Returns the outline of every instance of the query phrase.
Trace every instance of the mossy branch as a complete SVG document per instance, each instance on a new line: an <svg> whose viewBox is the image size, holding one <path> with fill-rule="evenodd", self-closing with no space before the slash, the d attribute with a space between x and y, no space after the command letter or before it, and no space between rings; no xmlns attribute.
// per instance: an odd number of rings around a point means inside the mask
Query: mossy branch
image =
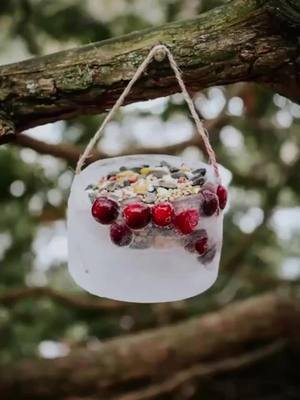
<svg viewBox="0 0 300 400"><path fill-rule="evenodd" d="M0 109L9 119L13 120L17 131L49 122L104 111L112 106L150 49L158 43L163 43L170 48L182 72L187 85L191 92L215 85L222 85L242 81L252 81L271 86L282 94L300 103L299 66L299 48L297 36L292 30L298 27L299 1L263 0L234 0L188 21L181 21L93 44L5 66L0 67ZM178 91L178 86L168 63L153 61L144 75L138 82L127 99L127 103L168 95ZM279 14L287 24L283 28L278 18Z"/></svg>

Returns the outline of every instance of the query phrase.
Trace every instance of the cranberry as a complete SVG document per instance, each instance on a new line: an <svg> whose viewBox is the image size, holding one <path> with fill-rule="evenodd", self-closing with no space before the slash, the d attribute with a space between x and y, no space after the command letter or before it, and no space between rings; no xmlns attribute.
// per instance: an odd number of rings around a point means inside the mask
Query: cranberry
<svg viewBox="0 0 300 400"><path fill-rule="evenodd" d="M185 246L184 245L185 250L191 253L193 253L198 250L196 248L196 243L200 242L204 243L208 241L207 234L206 230L202 229L196 229L198 230L194 230L192 234L188 236Z"/></svg>
<svg viewBox="0 0 300 400"><path fill-rule="evenodd" d="M217 211L219 204L218 197L213 193L209 190L203 190L201 193L203 197L203 201L201 205L201 209L202 213L206 216L211 216Z"/></svg>
<svg viewBox="0 0 300 400"><path fill-rule="evenodd" d="M98 197L94 202L92 206L92 214L95 219L99 222L103 224L109 224L116 220L118 216L119 212L119 208L118 204L114 201L105 197Z"/></svg>
<svg viewBox="0 0 300 400"><path fill-rule="evenodd" d="M153 207L152 211L152 215L153 221L156 225L164 227L170 225L172 222L174 215L174 208L172 204L168 202L164 202L158 204Z"/></svg>
<svg viewBox="0 0 300 400"><path fill-rule="evenodd" d="M116 222L111 225L110 230L110 237L113 243L119 246L125 246L129 245L132 239L132 233L130 229L128 228L126 224L118 222Z"/></svg>
<svg viewBox="0 0 300 400"><path fill-rule="evenodd" d="M123 216L128 227L132 228L133 229L139 229L143 228L150 222L151 218L151 210L148 206L141 203L133 203L126 206L123 211Z"/></svg>
<svg viewBox="0 0 300 400"><path fill-rule="evenodd" d="M198 223L199 219L199 214L197 210L193 208L194 209L188 209L179 213L179 214L175 215L174 222L174 224L178 231L182 233L183 234L189 234L194 230Z"/></svg>
<svg viewBox="0 0 300 400"><path fill-rule="evenodd" d="M208 238L205 236L204 236L200 238L195 242L195 248L198 254L202 256L203 255L208 252Z"/></svg>
<svg viewBox="0 0 300 400"><path fill-rule="evenodd" d="M227 201L227 190L221 185L219 185L216 192L219 200L219 205L221 209L224 209L226 205Z"/></svg>
<svg viewBox="0 0 300 400"><path fill-rule="evenodd" d="M205 265L212 262L216 254L216 246L213 246L209 248L205 254L199 257L198 258L198 259L201 263Z"/></svg>

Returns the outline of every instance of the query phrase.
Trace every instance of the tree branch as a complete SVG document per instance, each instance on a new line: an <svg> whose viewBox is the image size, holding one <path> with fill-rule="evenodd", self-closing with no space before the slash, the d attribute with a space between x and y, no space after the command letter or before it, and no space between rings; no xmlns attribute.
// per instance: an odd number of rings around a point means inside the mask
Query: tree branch
<svg viewBox="0 0 300 400"><path fill-rule="evenodd" d="M142 382L143 386L150 384L152 379L164 379L169 375L190 367L196 363L205 362L233 354L241 347L255 343L273 341L279 339L296 339L299 331L300 321L300 302L292 292L274 292L231 305L218 312L210 313L204 316L171 326L114 339L101 344L97 350L82 350L60 359L28 361L15 366L0 369L0 388L3 398L14 398L16 387L19 399L28 398L35 400L42 398L59 400L76 395L84 397L102 395L106 398L107 391L125 384Z"/></svg>
<svg viewBox="0 0 300 400"><path fill-rule="evenodd" d="M280 11L282 1L274 6L272 0L234 0L188 21L171 23L164 26L130 34L119 38L104 41L54 54L0 67L0 94L1 108L8 118L14 121L17 132L30 127L61 119L72 118L80 114L100 113L112 106L149 50L156 44L163 43L170 48L183 73L183 77L191 91L202 89L214 85L220 85L242 81L256 81L277 87L280 77L285 76L284 86L280 81L280 93L300 102L300 86L294 83L298 81L299 67L296 60L299 55L297 35L288 35L286 29L275 23L273 10ZM178 87L167 61L160 63L154 61L128 97L127 103L168 95L178 91ZM295 12L290 27L294 27ZM285 22L289 19L285 11Z"/></svg>
<svg viewBox="0 0 300 400"><path fill-rule="evenodd" d="M84 149L72 144L67 143L53 144L49 143L33 138L28 135L22 133L14 136L14 137L11 143L17 146L30 148L41 154L45 154L60 158L73 163L77 162ZM197 132L195 132L192 138L188 140L180 142L176 144L163 147L140 147L128 148L119 155L144 154L176 154L189 146L196 146L200 148L203 153L207 155L205 147L202 140ZM204 122L206 129L210 132L210 136L214 136L214 131L224 124L228 118L225 114L220 114L219 117L209 121ZM87 164L91 163L99 159L103 159L111 157L109 154L94 149L93 152L89 157L86 163Z"/></svg>
<svg viewBox="0 0 300 400"><path fill-rule="evenodd" d="M131 393L117 397L115 400L153 400L158 398L159 396L173 393L185 384L190 383L191 381L212 377L225 372L231 372L254 364L282 350L285 346L286 342L282 340L278 340L268 345L263 347L249 353L227 358L216 362L199 364L185 370L179 372L170 378L158 384L150 386L146 388L133 393Z"/></svg>
<svg viewBox="0 0 300 400"><path fill-rule="evenodd" d="M83 151L83 149L75 145L66 143L56 144L47 143L24 134L18 134L12 142L12 144L21 147L27 147L32 149L41 154L46 154L63 159L72 163L76 163ZM147 153L152 154L175 154L189 146L202 146L200 137L195 135L192 139L181 142L173 145L162 147L138 147L130 148L122 152L121 156L135 154L143 154ZM99 159L103 159L111 157L109 154L96 150L94 150L87 160L86 164L89 164Z"/></svg>
<svg viewBox="0 0 300 400"><path fill-rule="evenodd" d="M73 307L85 311L92 311L107 312L118 311L120 312L128 308L128 304L121 302L109 300L99 299L95 297L83 295L75 295L65 294L48 287L33 287L29 288L23 288L11 289L5 293L0 294L0 304L6 306L10 306L20 301L28 298L47 297L66 306Z"/></svg>

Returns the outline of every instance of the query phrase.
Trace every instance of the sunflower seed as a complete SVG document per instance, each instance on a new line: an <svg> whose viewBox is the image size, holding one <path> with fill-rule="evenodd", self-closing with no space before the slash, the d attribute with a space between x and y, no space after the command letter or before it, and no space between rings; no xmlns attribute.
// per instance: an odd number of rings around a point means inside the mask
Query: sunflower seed
<svg viewBox="0 0 300 400"><path fill-rule="evenodd" d="M97 190L98 189L97 185L90 184L84 189L87 190Z"/></svg>
<svg viewBox="0 0 300 400"><path fill-rule="evenodd" d="M171 174L171 177L175 179L177 179L181 177L185 177L185 178L187 177L185 173L178 171L179 172L175 172Z"/></svg>
<svg viewBox="0 0 300 400"><path fill-rule="evenodd" d="M192 182L192 186L200 185L200 186L204 184L205 180L204 178L198 176L194 178L193 178Z"/></svg>
<svg viewBox="0 0 300 400"><path fill-rule="evenodd" d="M151 175L157 178L161 178L166 175L168 174L168 172L164 170L155 170L149 173L149 175Z"/></svg>
<svg viewBox="0 0 300 400"><path fill-rule="evenodd" d="M177 184L171 181L161 181L160 180L159 185L161 188L169 189L173 189L177 188Z"/></svg>
<svg viewBox="0 0 300 400"><path fill-rule="evenodd" d="M198 168L200 169L196 169L192 171L193 176L194 175L198 175L203 176L206 174L206 169L204 168Z"/></svg>

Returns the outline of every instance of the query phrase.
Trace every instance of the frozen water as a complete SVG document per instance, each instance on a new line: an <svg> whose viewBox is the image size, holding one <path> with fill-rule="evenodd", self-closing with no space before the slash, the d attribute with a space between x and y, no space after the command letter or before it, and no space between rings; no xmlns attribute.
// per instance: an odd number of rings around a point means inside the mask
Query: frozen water
<svg viewBox="0 0 300 400"><path fill-rule="evenodd" d="M124 165L129 168L145 164L158 165L163 159L178 168L182 163L182 158L164 155L139 155L113 158L95 162L74 178L68 205L68 228L69 270L76 283L89 292L99 296L119 300L145 303L175 301L194 296L208 289L215 281L217 277L222 243L223 213L210 217L201 217L197 229L205 229L211 245L216 246L216 253L211 262L201 263L196 254L190 253L184 249L183 239L175 239L175 244L170 242L170 246L164 246L162 242L154 244L155 248L137 249L126 247L118 247L110 241L109 232L109 227L96 222L91 215L91 204L85 189L89 184L97 183L100 177ZM207 181L215 183L211 166L200 162L195 162L187 165L192 168L207 168ZM167 238L166 243L173 239Z"/></svg>

